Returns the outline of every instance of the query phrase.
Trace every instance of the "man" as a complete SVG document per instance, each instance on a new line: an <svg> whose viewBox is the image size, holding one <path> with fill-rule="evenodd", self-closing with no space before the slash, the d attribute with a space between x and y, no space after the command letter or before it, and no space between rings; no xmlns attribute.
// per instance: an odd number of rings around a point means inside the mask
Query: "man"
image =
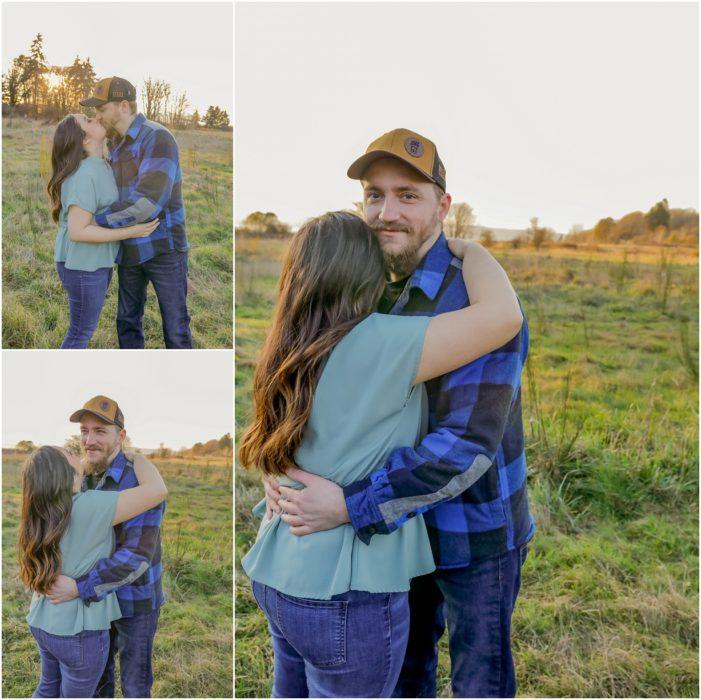
<svg viewBox="0 0 701 700"><path fill-rule="evenodd" d="M301 536L350 522L362 543L391 532L418 513L424 514L437 569L434 573L413 579L409 596L411 615L410 638L395 697L431 697L436 695L437 643L448 623L453 697L506 697L515 695L515 675L510 643L511 618L519 588L521 566L535 528L528 508L521 408L521 373L529 345L526 321L517 336L496 351L426 384L429 402L428 433L419 445L399 448L367 478L341 489L334 483L296 469L289 474L307 487L299 492L271 482L265 484L269 507L280 512L293 533ZM457 260L450 253L441 227L452 201L446 191L445 170L432 142L411 130L397 129L377 138L347 171L350 178L362 180L364 217L378 236L391 277L379 310L391 314L430 315L462 308L470 303Z"/></svg>
<svg viewBox="0 0 701 700"><path fill-rule="evenodd" d="M148 699L153 681L152 658L153 642L163 601L160 528L165 507L164 503L115 527L116 548L112 557L99 560L92 570L75 580L61 574L47 596L54 604L80 597L86 605L102 600L109 592L116 592L123 618L113 622L109 655L105 671L96 691L96 697L115 697L114 656L119 653L122 696ZM116 402L105 396L95 396L70 416L70 422L80 422L81 442L87 464L85 487L120 492L139 485L133 467L121 449L125 438L124 417Z"/></svg>
<svg viewBox="0 0 701 700"><path fill-rule="evenodd" d="M112 77L99 80L92 96L82 101L81 105L95 108L99 120L107 132L111 163L119 191L119 200L95 214L95 221L99 226L111 228L122 227L159 218L160 225L147 237L122 240L118 260L119 293L117 327L120 348L144 348L143 317L148 282L153 284L162 317L165 348L192 348L190 318L186 307L188 244L185 227L185 214L182 196L182 176L177 145L171 133L161 125L146 119L144 115L137 112L135 87L124 78Z"/></svg>

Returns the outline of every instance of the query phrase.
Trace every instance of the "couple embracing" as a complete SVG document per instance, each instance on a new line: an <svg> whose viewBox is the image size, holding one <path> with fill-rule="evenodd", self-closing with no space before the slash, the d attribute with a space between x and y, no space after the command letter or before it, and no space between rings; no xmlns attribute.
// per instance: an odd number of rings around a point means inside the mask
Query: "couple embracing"
<svg viewBox="0 0 701 700"><path fill-rule="evenodd" d="M22 470L22 503L18 548L21 580L33 593L27 620L41 656L41 675L33 697L115 697L115 654L119 656L121 685L123 697L150 697L152 681L152 649L163 598L160 528L165 508L166 487L155 466L141 455L127 455L121 449L126 436L123 413L115 401L102 395L93 397L69 417L72 422L79 422L84 461L60 447L42 446L29 457Z"/></svg>
<svg viewBox="0 0 701 700"><path fill-rule="evenodd" d="M97 116L93 118L80 114L67 115L58 125L53 138L52 173L48 186L52 217L58 228L54 252L58 275L68 297L70 320L61 348L86 348L97 326L116 262L119 280L117 327L119 348L144 348L143 318L148 282L153 285L161 312L165 348L192 348L190 321L186 305L188 248L178 147L171 133L166 128L138 113L135 87L124 78L112 77L99 80L92 96L82 101L81 105L94 108ZM107 137L109 141L109 163L102 157Z"/></svg>
<svg viewBox="0 0 701 700"><path fill-rule="evenodd" d="M267 619L274 653L273 697L435 697L438 642L448 625L453 697L506 697L515 695L516 685L511 646L511 619L520 584L521 567L535 527L528 506L521 408L521 373L528 349L528 330L520 305L504 271L487 251L472 242L446 240L441 228L451 205L444 167L432 141L414 132L399 128L376 139L348 169L348 176L363 183L363 218L340 211L309 220L293 238L282 270L277 311L257 365L253 386L254 415L240 443L241 464L262 471L267 499L255 508L263 518L256 541L241 563L252 581L253 595Z"/></svg>

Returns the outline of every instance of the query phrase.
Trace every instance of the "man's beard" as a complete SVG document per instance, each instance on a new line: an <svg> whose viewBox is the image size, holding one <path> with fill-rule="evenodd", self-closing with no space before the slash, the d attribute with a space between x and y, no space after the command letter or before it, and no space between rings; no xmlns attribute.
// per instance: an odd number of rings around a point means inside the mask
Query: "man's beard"
<svg viewBox="0 0 701 700"><path fill-rule="evenodd" d="M103 123L102 125L106 132L106 138L110 141L112 141L119 137L120 135L116 128L115 128L113 124L109 123Z"/></svg>
<svg viewBox="0 0 701 700"><path fill-rule="evenodd" d="M435 217L427 226L419 230L414 230L405 226L391 226L379 220L373 223L371 227L380 241L381 231L385 230L403 232L407 233L407 242L403 249L398 251L386 250L381 246L385 265L389 271L399 279L407 277L414 272L420 260L419 251L424 242L434 233L439 218Z"/></svg>
<svg viewBox="0 0 701 700"><path fill-rule="evenodd" d="M84 457L85 473L94 475L103 473L109 466L112 460L112 456L115 451L117 446L115 445L96 462L90 461L87 455L87 450L83 449Z"/></svg>

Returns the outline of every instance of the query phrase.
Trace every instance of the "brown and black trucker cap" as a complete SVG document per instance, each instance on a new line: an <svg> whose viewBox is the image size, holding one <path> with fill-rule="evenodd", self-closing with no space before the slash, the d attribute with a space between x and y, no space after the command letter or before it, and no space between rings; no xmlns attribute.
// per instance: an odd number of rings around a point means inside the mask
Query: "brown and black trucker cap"
<svg viewBox="0 0 701 700"><path fill-rule="evenodd" d="M98 395L87 401L82 408L74 412L70 417L70 422L79 422L85 413L89 413L108 423L116 425L121 429L124 429L124 416L118 405L114 400L102 395Z"/></svg>
<svg viewBox="0 0 701 700"><path fill-rule="evenodd" d="M80 101L80 105L88 107L100 106L110 102L119 102L123 100L132 101L136 101L136 92L135 88L130 82L123 78L112 76L114 77L103 78L95 85L92 96Z"/></svg>
<svg viewBox="0 0 701 700"><path fill-rule="evenodd" d="M381 158L392 157L400 159L429 180L435 183L445 192L446 188L446 172L442 162L439 158L435 144L430 140L417 133L407 129L398 128L384 134L370 144L367 148L365 154L354 161L349 168L347 174L349 178L360 180L371 163Z"/></svg>

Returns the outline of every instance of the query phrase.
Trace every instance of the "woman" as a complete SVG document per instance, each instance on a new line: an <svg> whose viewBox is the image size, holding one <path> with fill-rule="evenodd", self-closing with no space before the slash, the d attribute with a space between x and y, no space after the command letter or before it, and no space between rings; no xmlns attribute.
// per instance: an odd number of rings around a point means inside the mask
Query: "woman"
<svg viewBox="0 0 701 700"><path fill-rule="evenodd" d="M517 333L523 320L518 302L503 270L487 252L472 243L462 274L470 279L470 307L431 318L374 314L386 283L381 249L372 230L358 217L345 213L330 213L307 222L294 237L282 270L278 308L254 376L255 417L242 438L240 455L243 466L260 468L264 475L282 475L295 465L344 485L368 476L397 447L416 444L420 438L424 381L445 374L503 345ZM410 518L399 530L362 545L349 524L303 537L292 536L288 525L276 514L262 522L256 542L243 561L258 604L268 618L275 656L273 697L388 697L392 693L402 664L408 636L408 592L410 579L435 569L423 517Z"/></svg>
<svg viewBox="0 0 701 700"><path fill-rule="evenodd" d="M147 236L158 227L159 220L116 229L103 228L93 224L93 214L118 199L118 191L111 168L102 157L106 132L98 121L81 114L67 115L59 124L54 135L52 154L52 173L48 186L53 221L59 225L54 254L59 277L68 297L70 313L70 323L60 348L86 348L96 328L111 278L121 239Z"/></svg>
<svg viewBox="0 0 701 700"><path fill-rule="evenodd" d="M87 573L99 559L111 556L114 545L113 526L149 510L164 500L168 490L154 465L140 455L134 457L134 467L140 486L119 492L92 490L81 492L83 469L81 461L61 448L45 446L35 451L26 462L22 474L22 508L19 532L20 579L34 592L27 620L39 648L41 659L41 676L33 697L93 697L107 660L110 642L109 632L111 621L122 617L116 595L113 591L102 600L86 606L80 598L54 605L45 596L60 573L75 578Z"/></svg>

